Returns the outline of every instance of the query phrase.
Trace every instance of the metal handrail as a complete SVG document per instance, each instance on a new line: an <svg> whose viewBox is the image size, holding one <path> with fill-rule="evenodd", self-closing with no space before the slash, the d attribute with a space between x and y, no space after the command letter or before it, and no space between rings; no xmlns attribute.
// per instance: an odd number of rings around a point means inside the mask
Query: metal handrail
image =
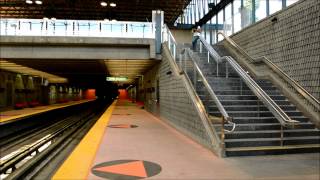
<svg viewBox="0 0 320 180"><path fill-rule="evenodd" d="M232 117L230 117L220 102L215 94L204 76L201 71L194 59L192 57L190 53L190 51L188 48L188 53L197 71L200 75L212 99L213 99L217 106L223 117L228 123L233 124L233 126L231 130L224 130L227 132L233 132L235 128L235 123L232 122ZM176 53L175 55L177 45L176 41L170 30L168 28L166 24L164 24L164 29L167 31L168 37L167 37L169 49L171 48L170 43L173 43L175 47L174 48L173 53L173 57L175 61L176 55ZM212 57L217 57L219 56L214 50L210 49L209 48L210 45L201 37L200 36L200 41L202 41L205 46L205 47L209 49L208 51ZM217 60L217 63L220 63L220 59L218 58L213 58Z"/></svg>
<svg viewBox="0 0 320 180"><path fill-rule="evenodd" d="M229 116L227 112L221 103L217 96L214 92L206 79L203 74L196 62L193 58L191 53L190 49L186 49L194 66L196 70L200 76L203 82L211 97L214 101L222 115L225 120L229 123L233 125L232 129L230 130L224 130L227 132L233 132L235 129L236 124L233 122L232 121L233 118Z"/></svg>
<svg viewBox="0 0 320 180"><path fill-rule="evenodd" d="M176 60L176 49L177 45L176 41L174 37L169 29L165 23L163 27L164 31L166 31L167 35L167 37L165 38L167 38L169 50L170 50L172 51L174 60ZM171 44L173 44L174 48L171 50ZM162 38L163 42L164 42L164 39L163 40ZM163 39L164 37L164 36L163 34Z"/></svg>
<svg viewBox="0 0 320 180"><path fill-rule="evenodd" d="M219 34L223 36L227 41L228 42L239 50L242 54L246 56L246 58L248 58L251 63L254 63L255 61L255 59L254 59L245 51L237 44L230 38L223 33L221 32L216 33L219 35Z"/></svg>
<svg viewBox="0 0 320 180"><path fill-rule="evenodd" d="M221 62L219 54L215 51L214 50L208 42L207 44L207 42L204 38L200 36L199 39L204 46L207 50L209 55L211 55L217 63L220 63Z"/></svg>
<svg viewBox="0 0 320 180"><path fill-rule="evenodd" d="M249 76L246 72L233 58L229 56L222 57L222 59L224 59L229 62L229 63L233 68L238 73L241 78L248 86L263 102L268 108L277 118L281 125L286 126L289 124L294 124L299 122L300 121L293 120L278 106L262 88Z"/></svg>
<svg viewBox="0 0 320 180"><path fill-rule="evenodd" d="M263 102L272 113L277 119L283 127L284 126L291 125L299 122L300 121L293 120L275 103L265 91L261 89L261 88L246 72L234 59L228 56L222 57L216 53L214 49L213 49L205 40L201 42L205 45L204 46L208 52L215 52L214 54L217 54L216 57L217 58L221 61L221 60L225 60L228 61L232 68L238 73L240 77L246 84L254 93L257 97L263 101Z"/></svg>
<svg viewBox="0 0 320 180"><path fill-rule="evenodd" d="M320 105L320 101L317 99L306 90L293 79L290 77L275 64L267 58L264 56L257 58L258 59L262 59L262 61L266 64L276 73L290 84L299 94L305 98L312 104L317 108L319 109ZM255 61L257 60L253 58L244 50L236 43L230 38L223 33L222 32L218 32L218 34L222 35L226 40L226 41L232 45L237 49L244 55L252 62L257 62Z"/></svg>
<svg viewBox="0 0 320 180"><path fill-rule="evenodd" d="M317 99L306 90L299 84L294 80L291 78L283 71L276 65L270 60L264 56L257 58L259 59L263 59L263 62L267 64L272 70L282 77L301 95L305 98L312 104L319 109L320 107L320 101Z"/></svg>
<svg viewBox="0 0 320 180"><path fill-rule="evenodd" d="M219 138L218 137L216 132L215 134L215 130L211 127L209 123L209 119L208 115L205 111L205 109L201 101L191 84L192 84L190 80L184 72L180 70L178 66L175 61L172 61L170 60L168 61L171 67L173 67L174 72L179 78L179 76L183 78L187 89L188 90L186 91L190 93L190 97L193 103L197 108L196 108L207 132L212 144L214 144L213 140L218 141L221 145L221 142L219 142ZM173 59L173 54L171 53L169 47L168 49Z"/></svg>

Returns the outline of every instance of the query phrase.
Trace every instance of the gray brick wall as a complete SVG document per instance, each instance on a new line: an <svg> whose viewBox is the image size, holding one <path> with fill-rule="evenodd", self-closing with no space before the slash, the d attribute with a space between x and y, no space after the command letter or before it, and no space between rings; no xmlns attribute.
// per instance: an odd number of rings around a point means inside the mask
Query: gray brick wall
<svg viewBox="0 0 320 180"><path fill-rule="evenodd" d="M231 37L233 40L248 52L251 56L256 57L265 56L275 63L291 77L295 80L318 99L320 99L320 0L301 0L300 2L281 11L253 25L246 28ZM271 20L276 17L278 22L271 22Z"/></svg>
<svg viewBox="0 0 320 180"><path fill-rule="evenodd" d="M160 64L156 66L147 72L144 77L145 83L145 88L156 87L156 80L159 79L160 97L159 106L157 106L155 102L150 99L156 98L155 92L146 94L145 106L146 110L147 110L158 116L162 119L166 121L180 131L194 139L196 141L205 146L210 147L210 141L208 137L204 127L190 98L186 90L182 81L179 77L175 76L174 73L169 75L166 73L172 70L169 63L167 54L163 53L163 58Z"/></svg>

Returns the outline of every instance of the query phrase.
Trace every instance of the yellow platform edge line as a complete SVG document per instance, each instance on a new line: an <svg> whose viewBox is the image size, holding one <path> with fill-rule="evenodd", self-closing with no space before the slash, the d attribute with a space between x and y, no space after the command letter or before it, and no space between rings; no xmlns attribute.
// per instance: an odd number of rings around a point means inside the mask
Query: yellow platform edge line
<svg viewBox="0 0 320 180"><path fill-rule="evenodd" d="M48 108L44 110L35 110L34 112L28 113L23 114L14 116L7 118L0 118L0 123L16 119L24 117L26 117L37 114L53 110L58 109L59 109L75 105L86 103L92 101L96 100L95 99L93 100L85 100L74 102L62 104L54 104L47 106ZM6 113L4 112L0 113L2 114ZM40 105L39 107L41 107ZM17 111L18 113L18 110Z"/></svg>
<svg viewBox="0 0 320 180"><path fill-rule="evenodd" d="M70 179L77 180L83 180L87 179L90 170L103 136L105 132L106 128L116 104L117 101L114 101L111 105L103 114L85 136L73 151L70 155L64 162L57 171L52 178L54 180L63 180L61 179L70 180Z"/></svg>

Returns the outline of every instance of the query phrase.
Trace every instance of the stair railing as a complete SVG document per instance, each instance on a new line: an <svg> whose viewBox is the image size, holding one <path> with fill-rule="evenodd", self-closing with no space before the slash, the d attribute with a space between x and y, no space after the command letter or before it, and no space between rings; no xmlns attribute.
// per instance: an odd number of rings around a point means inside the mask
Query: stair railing
<svg viewBox="0 0 320 180"><path fill-rule="evenodd" d="M215 61L223 60L227 62L226 67L226 76L228 79L228 63L232 68L240 77L253 92L264 104L278 120L282 126L289 127L287 126L292 127L298 123L300 121L293 120L278 106L262 88L252 79L249 75L232 57L228 56L220 57L217 52L215 56L212 53L212 57L220 59ZM200 52L202 52L203 47L210 53L214 51L215 53L215 50L208 44L204 38L200 37ZM208 57L208 63L210 60L208 55Z"/></svg>
<svg viewBox="0 0 320 180"><path fill-rule="evenodd" d="M224 129L224 131L229 132L229 133L234 131L236 126L237 125L233 122L233 118L230 116L229 115L221 103L217 96L213 90L205 77L202 72L196 61L192 55L192 53L190 49L188 47L181 52L187 52L190 58L192 63L191 67L193 70L193 85L196 89L197 84L195 83L200 82L202 82L210 96L211 99L213 100L222 116L225 122L232 124L232 128L233 129L229 130ZM186 71L187 66L185 62L185 67L181 67L183 70L184 68L186 73L187 69ZM183 61L186 62L186 60Z"/></svg>
<svg viewBox="0 0 320 180"><path fill-rule="evenodd" d="M177 45L176 41L174 37L169 29L166 24L164 24L162 32L162 42L167 42L168 44L169 49L171 52L174 60L176 61L176 55Z"/></svg>
<svg viewBox="0 0 320 180"><path fill-rule="evenodd" d="M235 128L236 124L232 122L232 117L230 117L219 100L207 81L196 62L192 57L191 53L190 55L190 50L186 49L184 49L188 52L193 64L195 72L199 74L199 76L204 84L211 97L214 101L222 115L224 120L225 121L233 125L231 130L225 130L223 131L229 132L233 132ZM172 54L174 60L177 61L176 54L177 44L174 37L169 29L166 25L164 25L164 29L163 40L168 42L168 47ZM219 55L212 49L208 48L208 44L204 44L208 50L208 57L210 56L215 57L219 57ZM217 66L221 62L220 58L213 58L216 60ZM181 70L186 69L182 67L181 56L180 58L180 63L179 63ZM195 83L194 86L195 88Z"/></svg>
<svg viewBox="0 0 320 180"><path fill-rule="evenodd" d="M225 151L224 139L225 137L225 132L232 132L235 128L235 124L233 124L232 130L225 130L224 127L225 122L231 122L232 118L229 116L227 114L223 107L202 74L202 81L206 83L205 87L211 89L211 95L213 95L213 99L219 107L224 115L223 117L214 117L209 115L204 106L200 98L196 92L195 88L187 73L182 66L182 56L178 59L176 55L177 49L177 44L173 36L170 31L166 25L164 25L162 37L162 42L167 42L167 46L174 61L169 60L170 65L174 68L174 73L178 76L180 76L184 83L192 101L195 106L207 132L211 140L213 145L217 143L220 145L218 154L223 156ZM217 131L212 127L211 122L213 121L221 123L221 134L219 139ZM196 65L195 68L196 72L201 72L200 68ZM165 47L163 50L166 51ZM179 63L177 62L179 59Z"/></svg>
<svg viewBox="0 0 320 180"><path fill-rule="evenodd" d="M222 35L226 41L238 50L242 54L252 63L259 62L258 59L259 59L263 62L269 67L278 75L282 78L289 84L291 85L293 89L297 92L303 97L309 101L313 106L317 108L318 112L320 111L320 101L317 99L312 95L298 83L293 79L290 77L275 64L267 58L264 56L260 57L256 59L252 58L249 54L229 37L224 34L225 33L219 32L217 33L221 35Z"/></svg>

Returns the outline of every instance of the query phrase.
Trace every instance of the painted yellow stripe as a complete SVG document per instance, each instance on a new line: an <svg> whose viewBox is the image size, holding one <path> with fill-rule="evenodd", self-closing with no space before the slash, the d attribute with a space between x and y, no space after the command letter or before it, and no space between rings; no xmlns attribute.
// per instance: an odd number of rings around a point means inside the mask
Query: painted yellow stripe
<svg viewBox="0 0 320 180"><path fill-rule="evenodd" d="M107 125L110 119L110 117L116 105L116 100L113 103L99 119L96 123L82 140L71 154L58 170L55 174L52 179L55 180L60 180L64 179L68 180L72 179L77 180L82 180L86 179L88 175L93 162L105 131Z"/></svg>
<svg viewBox="0 0 320 180"><path fill-rule="evenodd" d="M49 111L66 107L71 106L88 102L94 100L81 100L83 101L72 102L64 104L57 104L46 106L44 106L42 107L47 109L37 110L35 109L40 107L42 106L39 106L34 109L27 109L33 112L28 113L23 113L24 109L20 110L13 110L17 113L22 113L24 114L19 115L10 116L10 115L10 113L3 112L0 114L4 115L8 115L9 117L1 117L0 119L0 123L13 120L20 118L22 118L30 116L41 113Z"/></svg>

